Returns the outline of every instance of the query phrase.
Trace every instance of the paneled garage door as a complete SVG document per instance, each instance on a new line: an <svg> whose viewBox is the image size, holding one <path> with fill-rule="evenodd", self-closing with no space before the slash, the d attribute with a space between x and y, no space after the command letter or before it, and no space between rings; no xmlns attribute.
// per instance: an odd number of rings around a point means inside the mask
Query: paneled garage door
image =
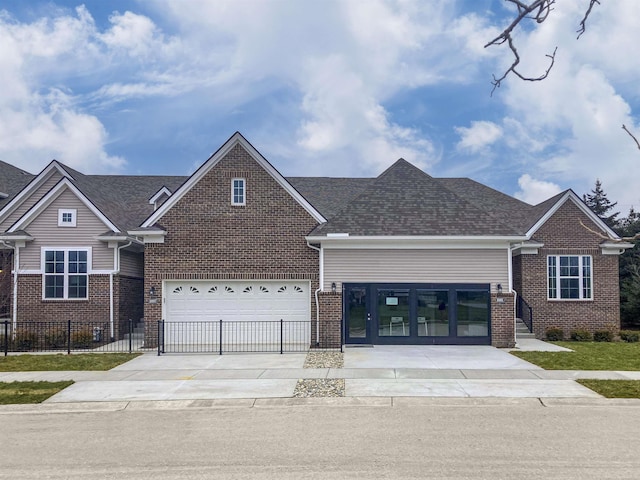
<svg viewBox="0 0 640 480"><path fill-rule="evenodd" d="M284 321L283 334L286 340L309 344L310 338L310 286L308 282L272 281L186 281L166 281L164 288L164 316L167 323L165 343L176 344L219 343L221 335L223 342L236 345L262 343L278 343L281 335L280 319ZM223 320L222 335L219 325Z"/></svg>

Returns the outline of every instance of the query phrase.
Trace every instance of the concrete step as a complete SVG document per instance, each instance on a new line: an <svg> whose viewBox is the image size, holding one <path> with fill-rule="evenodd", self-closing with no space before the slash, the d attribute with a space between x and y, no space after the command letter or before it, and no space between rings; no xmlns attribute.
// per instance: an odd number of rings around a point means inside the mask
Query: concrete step
<svg viewBox="0 0 640 480"><path fill-rule="evenodd" d="M529 332L525 333L522 333L516 332L516 339L520 339L527 338L535 339L536 338L535 334Z"/></svg>

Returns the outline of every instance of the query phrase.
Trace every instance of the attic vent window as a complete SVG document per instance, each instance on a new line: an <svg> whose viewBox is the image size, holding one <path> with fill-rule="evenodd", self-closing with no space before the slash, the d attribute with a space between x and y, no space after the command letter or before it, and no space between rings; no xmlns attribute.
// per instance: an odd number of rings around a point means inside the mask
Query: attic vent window
<svg viewBox="0 0 640 480"><path fill-rule="evenodd" d="M77 211L76 209L58 209L58 227L76 227L76 223Z"/></svg>
<svg viewBox="0 0 640 480"><path fill-rule="evenodd" d="M233 178L231 185L231 205L242 206L246 205L246 184L245 179L241 178Z"/></svg>

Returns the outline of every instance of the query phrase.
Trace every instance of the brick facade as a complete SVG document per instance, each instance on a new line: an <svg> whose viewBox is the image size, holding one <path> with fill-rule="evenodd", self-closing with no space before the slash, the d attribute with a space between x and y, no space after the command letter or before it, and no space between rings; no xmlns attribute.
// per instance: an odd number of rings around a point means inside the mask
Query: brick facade
<svg viewBox="0 0 640 480"><path fill-rule="evenodd" d="M514 320L515 296L511 294L500 294L502 295L491 294L491 342L492 346L502 348L510 348L515 346L515 327Z"/></svg>
<svg viewBox="0 0 640 480"><path fill-rule="evenodd" d="M343 315L342 292L319 292L318 301L321 313L320 318L320 331L319 342L321 346L334 348L339 347L343 340L342 335L342 319Z"/></svg>
<svg viewBox="0 0 640 480"><path fill-rule="evenodd" d="M11 316L12 284L13 254L12 250L0 250L0 318L7 318Z"/></svg>
<svg viewBox="0 0 640 480"><path fill-rule="evenodd" d="M580 220L592 230L600 230L573 202L568 201L534 234L534 239L544 244L537 254L525 254L514 257L513 261L514 281L514 289L532 306L534 331L537 338L544 338L546 329L552 326L561 327L567 336L572 329L585 328L592 332L599 329L618 329L620 321L618 255L603 255L599 246L603 239L580 224ZM547 255L592 255L593 300L548 300L547 281Z"/></svg>
<svg viewBox="0 0 640 480"><path fill-rule="evenodd" d="M317 225L316 220L268 173L240 145L236 145L179 200L157 223L168 232L163 243L145 245L145 302L144 311L147 345L154 346L157 339L157 321L162 320L162 303L149 303L149 290L153 286L156 290L158 298L162 298L163 281L174 279L220 279L239 280L243 279L302 280L311 281L312 292L318 287L318 252L306 246L305 236ZM244 178L246 182L246 206L231 206L231 182L233 178ZM310 297L312 318L315 318L315 304L312 293Z"/></svg>
<svg viewBox="0 0 640 480"><path fill-rule="evenodd" d="M128 321L132 320L134 326L144 317L144 279L131 277L121 275L118 280L119 285L119 289L117 317L120 332L128 333Z"/></svg>

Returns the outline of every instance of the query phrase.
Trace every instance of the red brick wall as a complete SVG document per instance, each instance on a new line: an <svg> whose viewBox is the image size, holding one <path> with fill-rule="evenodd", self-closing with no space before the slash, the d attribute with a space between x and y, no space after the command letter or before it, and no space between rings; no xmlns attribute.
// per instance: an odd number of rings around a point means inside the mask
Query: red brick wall
<svg viewBox="0 0 640 480"><path fill-rule="evenodd" d="M128 322L131 318L134 327L144 316L144 280L141 278L136 278L125 276L119 276L119 301L117 307L117 316L120 333L122 339L122 334L127 333L129 328Z"/></svg>
<svg viewBox="0 0 640 480"><path fill-rule="evenodd" d="M168 279L272 279L311 280L313 292L318 286L318 252L308 247L304 238L317 224L316 220L301 206L238 144L157 222L168 232L164 243L145 245L145 321L148 345L155 345L157 322L162 316L162 303L149 303L148 292L152 285L156 288L158 298L162 298L162 281ZM231 182L233 178L246 178L246 206L231 206ZM312 318L315 319L315 307L312 292L311 299Z"/></svg>
<svg viewBox="0 0 640 480"><path fill-rule="evenodd" d="M514 316L515 296L511 294L503 294L501 295L491 294L491 342L492 346L501 348L514 347L515 343L514 338L515 333Z"/></svg>
<svg viewBox="0 0 640 480"><path fill-rule="evenodd" d="M109 321L110 299L109 275L89 275L89 300L42 300L42 275L18 275L18 321L89 321L94 322ZM117 305L117 289L114 287L114 295Z"/></svg>
<svg viewBox="0 0 640 480"><path fill-rule="evenodd" d="M342 339L341 331L342 327L341 323L343 314L342 305L342 292L319 292L320 322L320 334L319 338L321 346L335 348L340 346ZM315 325L313 326L314 335L313 339L315 342Z"/></svg>
<svg viewBox="0 0 640 480"><path fill-rule="evenodd" d="M538 338L543 338L547 327L556 326L564 329L566 335L575 328L586 328L592 331L612 327L619 328L620 319L619 302L619 286L618 255L602 255L599 245L604 239L582 226L580 220L591 229L598 230L597 226L572 202L568 201L534 235L534 239L545 244L536 255L524 255L514 258L514 288L532 306L534 331ZM593 259L592 271L593 281L593 300L576 301L560 300L547 300L547 255L591 255ZM522 278L519 292L515 281L518 277Z"/></svg>

